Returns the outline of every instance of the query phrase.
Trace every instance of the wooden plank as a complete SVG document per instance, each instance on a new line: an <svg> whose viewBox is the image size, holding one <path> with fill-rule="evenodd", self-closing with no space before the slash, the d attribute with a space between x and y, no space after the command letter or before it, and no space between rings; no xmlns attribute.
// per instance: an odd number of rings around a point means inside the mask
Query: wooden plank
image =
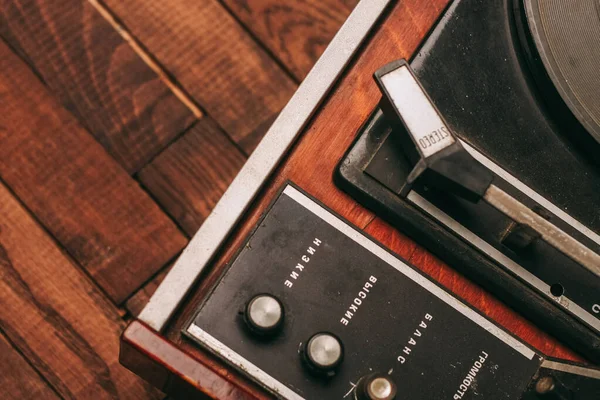
<svg viewBox="0 0 600 400"><path fill-rule="evenodd" d="M291 72L298 82L303 80L358 1L353 0L223 0L229 8L244 24Z"/></svg>
<svg viewBox="0 0 600 400"><path fill-rule="evenodd" d="M5 400L21 400L31 398L54 400L60 399L56 394L16 350L11 345L4 336L0 334L0 392Z"/></svg>
<svg viewBox="0 0 600 400"><path fill-rule="evenodd" d="M238 143L248 152L252 150L277 114L294 92L296 85L265 51L256 43L217 0L190 1L184 0L158 1L134 0L105 0L106 4L123 22L132 33L177 80L208 114Z"/></svg>
<svg viewBox="0 0 600 400"><path fill-rule="evenodd" d="M138 174L139 179L161 205L183 228L190 237L195 233L235 176L245 161L245 157L210 118L204 117L189 131L155 159Z"/></svg>
<svg viewBox="0 0 600 400"><path fill-rule="evenodd" d="M119 303L140 286L182 249L187 241L171 221L133 180L48 92L44 86L26 66L4 43L0 41L0 101L2 108L0 115L0 177L16 194L77 261L91 274L115 302Z"/></svg>
<svg viewBox="0 0 600 400"><path fill-rule="evenodd" d="M76 116L119 163L130 173L136 172L189 126L195 118L191 111L177 98L158 76L87 0L7 0L2 2L0 18L0 34L10 45L26 56L28 62L59 99L62 104Z"/></svg>
<svg viewBox="0 0 600 400"><path fill-rule="evenodd" d="M130 315L134 317L138 316L160 284L172 266L171 264L160 272L133 295L125 302L125 308Z"/></svg>
<svg viewBox="0 0 600 400"><path fill-rule="evenodd" d="M65 398L98 399L136 399L157 398L154 391L120 365L117 358L120 334L124 326L115 308L99 291L84 273L69 259L4 186L0 184L0 304L0 320L5 334L58 393Z"/></svg>

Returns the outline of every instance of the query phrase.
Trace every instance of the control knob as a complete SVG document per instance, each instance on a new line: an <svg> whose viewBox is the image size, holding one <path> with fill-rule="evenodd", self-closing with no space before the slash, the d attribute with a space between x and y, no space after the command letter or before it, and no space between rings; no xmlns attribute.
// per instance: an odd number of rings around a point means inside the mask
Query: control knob
<svg viewBox="0 0 600 400"><path fill-rule="evenodd" d="M397 388L395 384L389 375L375 373L363 377L359 381L355 390L355 400L392 400L396 398Z"/></svg>
<svg viewBox="0 0 600 400"><path fill-rule="evenodd" d="M259 294L250 299L245 307L244 318L250 330L257 335L262 336L272 335L278 332L282 325L284 317L284 308L280 301L275 297L269 294Z"/></svg>
<svg viewBox="0 0 600 400"><path fill-rule="evenodd" d="M344 351L343 345L340 339L332 333L324 332L319 332L310 337L302 349L302 353L305 363L310 370L315 373L327 376L333 376L342 362L343 361Z"/></svg>

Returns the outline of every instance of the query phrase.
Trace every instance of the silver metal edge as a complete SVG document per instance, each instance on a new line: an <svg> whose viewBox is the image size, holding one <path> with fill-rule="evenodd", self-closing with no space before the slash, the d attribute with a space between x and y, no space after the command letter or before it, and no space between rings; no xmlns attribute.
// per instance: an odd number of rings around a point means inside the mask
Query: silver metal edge
<svg viewBox="0 0 600 400"><path fill-rule="evenodd" d="M187 332L207 347L212 352L225 360L239 369L259 383L266 389L280 397L290 400L305 400L300 396L277 380L237 353L212 336L195 324L192 324L188 327Z"/></svg>
<svg viewBox="0 0 600 400"><path fill-rule="evenodd" d="M205 267L210 261L254 198L268 177L273 171L336 81L391 0L361 0L297 90L212 211L138 317L142 321L159 332L163 328Z"/></svg>
<svg viewBox="0 0 600 400"><path fill-rule="evenodd" d="M543 360L541 367L558 371L579 375L595 379L600 379L600 370L566 363L559 362L551 360Z"/></svg>
<svg viewBox="0 0 600 400"><path fill-rule="evenodd" d="M557 297L553 295L550 290L550 286L531 273L485 241L424 198L416 192L412 191L408 194L407 199L416 206L465 240L469 242L481 251L502 265L509 271L518 276L534 288L551 300L569 311L595 330L600 332L600 321L590 313L564 295Z"/></svg>

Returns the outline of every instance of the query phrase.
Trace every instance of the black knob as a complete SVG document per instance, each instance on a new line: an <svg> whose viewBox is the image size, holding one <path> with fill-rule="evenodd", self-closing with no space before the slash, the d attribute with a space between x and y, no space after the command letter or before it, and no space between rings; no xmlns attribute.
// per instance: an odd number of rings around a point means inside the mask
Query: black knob
<svg viewBox="0 0 600 400"><path fill-rule="evenodd" d="M333 376L339 367L343 360L344 352L343 344L339 338L333 334L326 332L322 332L312 335L303 347L302 355L306 364L311 371L326 376Z"/></svg>
<svg viewBox="0 0 600 400"><path fill-rule="evenodd" d="M382 374L376 373L374 374L370 374L360 379L355 390L355 400L392 400L396 398L397 388L390 376Z"/></svg>
<svg viewBox="0 0 600 400"><path fill-rule="evenodd" d="M284 317L284 308L280 301L274 296L267 294L259 294L250 299L245 307L244 316L246 323L252 332L258 335L263 336L270 335L278 332L282 325Z"/></svg>

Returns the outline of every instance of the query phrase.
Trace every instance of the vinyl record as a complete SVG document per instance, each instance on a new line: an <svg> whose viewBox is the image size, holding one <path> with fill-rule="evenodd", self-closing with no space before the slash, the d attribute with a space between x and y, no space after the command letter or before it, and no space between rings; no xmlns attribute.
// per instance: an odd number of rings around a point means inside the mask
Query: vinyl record
<svg viewBox="0 0 600 400"><path fill-rule="evenodd" d="M577 119L596 141L600 143L600 0L522 0L529 29L540 59L544 66L549 78L564 102Z"/></svg>

